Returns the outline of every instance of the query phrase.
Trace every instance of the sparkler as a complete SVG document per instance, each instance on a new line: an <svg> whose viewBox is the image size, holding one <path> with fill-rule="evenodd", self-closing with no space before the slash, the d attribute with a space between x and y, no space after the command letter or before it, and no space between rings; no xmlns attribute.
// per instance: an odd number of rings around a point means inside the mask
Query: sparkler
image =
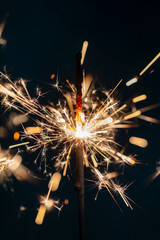
<svg viewBox="0 0 160 240"><path fill-rule="evenodd" d="M38 96L33 99L30 96L23 78L13 83L8 75L1 72L1 78L7 80L9 84L5 88L4 84L0 84L0 92L3 96L2 104L9 108L14 108L20 111L23 115L28 116L34 121L34 125L26 128L23 126L25 134L21 134L21 138L22 142L15 145L11 145L10 148L26 145L27 149L31 151L35 151L39 150L42 155L42 160L44 167L44 173L47 173L47 166L51 165L53 159L54 160L56 171L63 172L63 177L66 176L70 162L71 152L76 151L76 175L75 188L78 192L80 215L80 226L84 228L84 165L90 169L94 177L99 190L105 187L117 204L114 194L118 193L128 208L132 208L125 192L126 188L116 183L117 171L109 172L109 166L126 164L132 166L138 161L132 156L128 156L122 153L120 144L115 142L115 137L117 129L122 128L128 128L139 126L133 122L136 117L150 122L150 117L142 115L141 114L154 108L159 107L159 103L154 105L132 111L128 103L120 104L113 96L114 92L122 81L121 79L112 91L105 91L101 92L101 97L103 93L103 101L98 96L98 90L93 88L92 79L86 76L84 69L82 74L81 64L83 64L85 53L88 45L84 44L85 48L82 51L83 60L80 52L77 56L77 84L76 88L67 79L67 83L71 90L70 94L56 83L56 87L62 94L65 99L58 102L57 106L55 107L49 105L45 106L41 106L38 100L43 93L38 92ZM37 224L42 224L46 209L46 205L42 203L36 219ZM44 201L48 203L51 190L54 185L56 190L59 185L61 176L57 182L51 178L49 186L49 190L47 196ZM52 161L47 161L46 156L46 151L50 148L55 153ZM153 63L160 57L159 53L139 75L142 76ZM134 103L146 100L146 95L141 95L131 100ZM127 87L138 82L138 77L126 82ZM143 147L147 145L146 139L139 139L138 146ZM81 239L85 239L84 233L84 229L81 229ZM138 141L133 138L129 140L133 144ZM159 123L160 120L152 119L154 123Z"/></svg>

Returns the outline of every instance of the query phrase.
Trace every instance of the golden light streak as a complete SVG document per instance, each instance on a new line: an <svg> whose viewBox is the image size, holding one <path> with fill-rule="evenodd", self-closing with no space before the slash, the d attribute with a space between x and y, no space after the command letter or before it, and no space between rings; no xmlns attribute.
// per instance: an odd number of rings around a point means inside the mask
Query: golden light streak
<svg viewBox="0 0 160 240"><path fill-rule="evenodd" d="M145 73L143 72L146 72L149 67L160 57L160 53L158 53L154 59L138 74L141 76Z"/></svg>
<svg viewBox="0 0 160 240"><path fill-rule="evenodd" d="M29 99L31 100L31 98L27 89L25 83L23 79L21 79L21 83Z"/></svg>
<svg viewBox="0 0 160 240"><path fill-rule="evenodd" d="M148 141L145 139L137 137L133 137L133 136L129 138L129 142L134 145L138 146L142 148L146 148L148 145Z"/></svg>
<svg viewBox="0 0 160 240"><path fill-rule="evenodd" d="M139 110L136 111L124 117L124 120L126 120L139 116L141 113L141 111Z"/></svg>
<svg viewBox="0 0 160 240"><path fill-rule="evenodd" d="M122 82L122 78L115 87L107 97L100 107L99 110L101 110L101 109L105 103L106 103L109 98L117 88L120 84Z"/></svg>
<svg viewBox="0 0 160 240"><path fill-rule="evenodd" d="M66 81L70 87L73 92L75 92L74 88L73 88L68 79L66 79Z"/></svg>
<svg viewBox="0 0 160 240"><path fill-rule="evenodd" d="M141 113L149 111L154 109L160 107L160 103L156 103L158 104L154 104L143 108L139 109L141 112Z"/></svg>
<svg viewBox="0 0 160 240"><path fill-rule="evenodd" d="M82 50L81 65L83 65L84 60L88 46L88 41L84 41L83 43Z"/></svg>
<svg viewBox="0 0 160 240"><path fill-rule="evenodd" d="M38 134L42 132L42 128L40 127L27 127L25 130L27 134Z"/></svg>
<svg viewBox="0 0 160 240"><path fill-rule="evenodd" d="M94 154L91 154L91 158L94 166L96 169L98 166L98 165L93 155Z"/></svg>
<svg viewBox="0 0 160 240"><path fill-rule="evenodd" d="M119 108L115 111L108 117L110 117L114 116L114 115L122 110L128 106L125 104ZM112 118L112 120L111 123L113 120Z"/></svg>
<svg viewBox="0 0 160 240"><path fill-rule="evenodd" d="M141 115L137 117L139 118L146 121L157 124L160 124L160 120L150 117L144 115Z"/></svg>
<svg viewBox="0 0 160 240"><path fill-rule="evenodd" d="M16 95L12 92L7 89L0 84L0 92L4 94L8 95L14 98L16 98Z"/></svg>
<svg viewBox="0 0 160 240"><path fill-rule="evenodd" d="M122 160L128 164L133 165L135 164L135 160L132 158L122 154L119 152L117 152L117 156L119 156Z"/></svg>
<svg viewBox="0 0 160 240"><path fill-rule="evenodd" d="M19 147L20 146L29 144L31 142L24 142L22 143L17 144L13 145L10 145L9 148L11 149L12 148Z"/></svg>
<svg viewBox="0 0 160 240"><path fill-rule="evenodd" d="M83 147L83 155L85 163L85 166L88 167L89 167L89 164L87 156Z"/></svg>
<svg viewBox="0 0 160 240"><path fill-rule="evenodd" d="M71 154L72 146L74 145L71 145L69 150L68 153L66 160L65 167L64 166L63 176L66 176L67 168L69 160L70 154Z"/></svg>
<svg viewBox="0 0 160 240"><path fill-rule="evenodd" d="M72 98L71 100L71 96L68 92L65 96L67 100L68 104L69 107L72 114L72 118L75 119L75 115L73 107Z"/></svg>
<svg viewBox="0 0 160 240"><path fill-rule="evenodd" d="M108 179L116 178L118 175L118 173L116 172L110 172L112 173L108 173L107 176Z"/></svg>
<svg viewBox="0 0 160 240"><path fill-rule="evenodd" d="M126 81L126 86L128 86L128 87L137 82L138 80L138 78L136 77L132 79L127 82Z"/></svg>
<svg viewBox="0 0 160 240"><path fill-rule="evenodd" d="M139 127L139 124L118 124L110 125L109 123L109 127L112 128L118 128L116 129L121 128L135 128ZM140 116L141 116L141 115L140 114ZM139 116L138 115L138 117L139 117Z"/></svg>
<svg viewBox="0 0 160 240"><path fill-rule="evenodd" d="M65 95L61 88L57 86L58 90L65 96Z"/></svg>
<svg viewBox="0 0 160 240"><path fill-rule="evenodd" d="M45 207L47 203L50 195L50 193L52 189L53 185L55 181L50 181L48 186L49 188L46 199L45 200Z"/></svg>
<svg viewBox="0 0 160 240"><path fill-rule="evenodd" d="M46 211L46 206L42 205L41 204L37 214L35 221L36 224L41 225L43 222Z"/></svg>
<svg viewBox="0 0 160 240"><path fill-rule="evenodd" d="M147 99L147 95L143 94L143 95L138 96L132 99L133 102L136 103Z"/></svg>
<svg viewBox="0 0 160 240"><path fill-rule="evenodd" d="M52 177L48 185L49 190L51 186L51 191L56 191L58 189L60 182L61 178L61 174L59 172L55 172L52 176Z"/></svg>

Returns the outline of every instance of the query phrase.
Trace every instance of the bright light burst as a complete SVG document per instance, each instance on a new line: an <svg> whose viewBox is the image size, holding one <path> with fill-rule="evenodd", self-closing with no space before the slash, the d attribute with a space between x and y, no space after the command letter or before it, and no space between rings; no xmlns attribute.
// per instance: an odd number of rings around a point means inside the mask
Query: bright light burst
<svg viewBox="0 0 160 240"><path fill-rule="evenodd" d="M118 87L122 80L119 81L115 88L111 91L100 91L94 88L92 79L83 74L82 95L82 110L78 120L76 117L76 87L67 80L68 86L72 89L70 93L56 84L56 88L62 92L63 99L59 101L55 108L51 105L43 106L37 100L43 95L39 90L37 98L31 98L26 86L25 81L22 79L12 82L8 75L1 72L1 79L8 81L8 85L0 84L0 92L4 97L1 103L8 108L14 108L30 117L34 122L34 126L24 128L24 133L22 137L22 142L15 145L10 146L10 148L17 147L21 145L26 145L28 150L33 151L40 150L44 164L44 173L47 173L47 166L54 162L56 171L62 171L64 177L67 173L71 154L75 150L77 145L81 144L83 151L84 165L90 168L96 181L99 189L106 188L116 202L113 194L118 193L121 197L126 205L132 208L125 193L126 187L123 187L114 181L119 174L116 172L109 172L109 165L114 164L120 165L125 164L132 166L138 161L132 156L128 156L124 155L123 147L115 141L117 129L124 128L129 128L139 126L134 121L135 117L140 117L142 113L160 105L155 105L132 111L131 104L125 103L122 104L113 97L115 91ZM46 152L50 148L54 153L53 159L46 160ZM135 102L143 100L147 97L138 97ZM44 202L48 201L51 188L50 186L47 197ZM137 82L138 78L134 81L128 82L127 86ZM43 213L47 210L42 207ZM148 69L145 68L141 75Z"/></svg>

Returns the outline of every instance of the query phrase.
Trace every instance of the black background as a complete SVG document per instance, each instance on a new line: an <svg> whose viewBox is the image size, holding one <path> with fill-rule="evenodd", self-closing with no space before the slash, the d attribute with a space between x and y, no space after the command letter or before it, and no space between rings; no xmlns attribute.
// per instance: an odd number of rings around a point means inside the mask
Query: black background
<svg viewBox="0 0 160 240"><path fill-rule="evenodd" d="M87 40L89 44L85 60L85 68L87 73L91 73L101 85L109 89L114 87L121 78L125 79L120 88L122 96L137 95L144 92L148 94L148 105L159 102L159 80L160 74L158 61L144 75L140 82L128 89L125 88L125 82L140 72L156 55L160 49L159 16L159 9L157 4L153 1L149 3L133 2L124 3L120 1L54 1L0 1L1 21L6 12L10 13L2 36L8 41L6 47L0 49L1 59L0 58L1 71L5 65L13 78L22 77L29 80L28 85L29 92L34 96L37 84L44 90L48 88L50 81L50 75L58 71L62 84L68 77L73 83L75 79L75 55L81 48L83 41ZM130 145L128 151L135 152L142 163L148 163L148 165L142 164L131 168L126 166L125 176L128 181L137 179L128 190L128 194L139 206L133 204L134 211L126 209L125 205L119 200L123 213L118 208L106 191L101 191L96 202L94 198L97 190L86 183L86 209L87 239L122 239L126 240L145 239L159 239L160 195L160 185L158 177L147 189L144 180L155 171L156 164L160 156L159 140L160 130L158 125L144 123L144 126L137 130L131 130L130 134L146 138L150 144L143 150ZM60 189L54 194L62 200L69 198L69 205L64 207L59 216L56 210L47 213L42 226L37 226L34 222L38 206L37 195L46 191L44 186L33 186L29 183L19 182L13 178L12 187L15 191L11 193L11 187L5 188L1 186L0 197L0 239L78 239L77 206L76 195L73 188L74 180L74 175L70 181L63 179ZM153 117L160 118L158 109L145 114ZM33 156L24 154L23 162L33 161ZM52 92L48 94L52 101L56 101L57 95ZM25 206L26 210L20 213L19 206ZM153 73L149 74L152 69L156 69ZM85 172L88 179L90 173Z"/></svg>

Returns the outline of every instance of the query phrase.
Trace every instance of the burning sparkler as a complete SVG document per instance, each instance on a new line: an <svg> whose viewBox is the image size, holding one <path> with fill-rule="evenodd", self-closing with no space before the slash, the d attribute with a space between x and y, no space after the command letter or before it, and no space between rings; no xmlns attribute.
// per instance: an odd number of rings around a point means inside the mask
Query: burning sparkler
<svg viewBox="0 0 160 240"><path fill-rule="evenodd" d="M33 99L31 98L23 78L13 83L8 75L1 72L1 78L8 81L8 88L1 84L0 87L0 93L4 96L2 103L8 108L14 108L27 116L31 116L34 121L34 126L24 127L24 133L21 138L22 142L10 146L10 148L26 145L28 150L35 151L39 149L43 156L42 160L44 164L44 173L47 173L47 166L54 160L56 171L62 171L65 177L71 161L70 158L72 151L77 151L77 166L82 170L84 166L89 167L96 180L99 190L103 187L107 189L115 201L114 193L118 193L123 200L127 207L131 207L128 198L125 193L126 188L116 183L113 179L117 177L118 172L109 172L109 166L112 164L126 164L132 166L138 161L132 155L128 156L121 151L122 147L115 141L116 129L138 127L134 122L134 118L140 118L148 121L151 118L140 114L159 106L159 104L154 105L133 111L128 103L122 104L113 97L114 92L118 87L122 80L119 81L114 89L110 92L106 91L101 92L104 100L98 99L98 90L93 88L93 82L91 78L85 75L85 70L77 75L84 78L81 85L81 78L77 83L77 89L67 80L68 86L72 89L70 93L58 86L56 81L56 88L61 91L65 99L58 102L57 106L55 107L49 105L45 106L41 106L38 100L42 94L39 92L37 97ZM45 204L48 203L50 192L54 186L56 190L60 182L61 174L57 180L52 181L54 177L50 179L49 190L44 202L40 208L36 220L38 224L42 223L47 208ZM132 79L126 83L127 87L137 82L140 76L142 76L153 63L160 57L160 52L140 73L138 77ZM133 137L130 140L131 144L135 144L141 147L146 147L148 143L145 139ZM54 158L47 162L45 154L48 148L54 150ZM146 95L144 94L132 99L133 104L147 99ZM88 44L86 42L82 51L82 59L79 54L79 62L83 63ZM76 188L80 188L78 180L76 180ZM154 118L154 122L158 123L160 121ZM79 67L78 71L82 71ZM58 175L59 173L54 173Z"/></svg>

